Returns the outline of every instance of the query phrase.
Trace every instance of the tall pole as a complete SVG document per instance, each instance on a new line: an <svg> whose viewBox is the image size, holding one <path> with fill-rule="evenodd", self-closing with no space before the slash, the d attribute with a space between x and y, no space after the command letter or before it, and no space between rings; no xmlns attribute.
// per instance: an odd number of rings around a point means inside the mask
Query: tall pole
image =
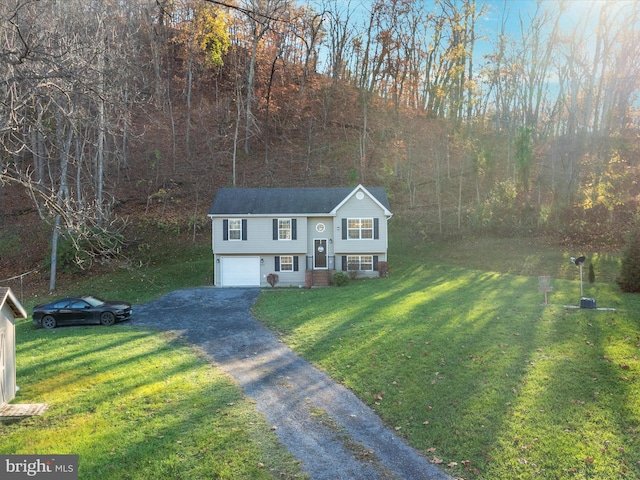
<svg viewBox="0 0 640 480"><path fill-rule="evenodd" d="M583 296L583 277L582 273L583 271L582 264L581 262L579 266L580 270L580 293L581 299Z"/></svg>
<svg viewBox="0 0 640 480"><path fill-rule="evenodd" d="M585 256L581 256L577 258L571 257L570 259L571 263L575 264L575 265L579 266L580 272L580 294L582 299L583 293L583 269L582 267L585 260Z"/></svg>

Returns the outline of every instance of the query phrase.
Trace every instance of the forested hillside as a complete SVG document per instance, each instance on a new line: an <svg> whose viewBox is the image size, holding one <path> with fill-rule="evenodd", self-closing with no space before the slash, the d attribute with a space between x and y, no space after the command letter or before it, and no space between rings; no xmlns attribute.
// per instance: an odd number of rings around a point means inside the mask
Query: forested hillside
<svg viewBox="0 0 640 480"><path fill-rule="evenodd" d="M207 1L203 0L4 0L0 8L0 278L16 275L49 262L51 244L59 231L63 243L82 249L84 266L120 251L135 240L135 227L141 224L175 224L184 230L205 228L207 209L217 188L225 186L310 186L381 185L387 187L397 221L411 220L417 238L487 232L502 235L546 235L555 241L617 248L638 214L640 154L640 6L633 0L601 2L566 0L536 2L463 0L394 0L297 2L292 0Z"/></svg>

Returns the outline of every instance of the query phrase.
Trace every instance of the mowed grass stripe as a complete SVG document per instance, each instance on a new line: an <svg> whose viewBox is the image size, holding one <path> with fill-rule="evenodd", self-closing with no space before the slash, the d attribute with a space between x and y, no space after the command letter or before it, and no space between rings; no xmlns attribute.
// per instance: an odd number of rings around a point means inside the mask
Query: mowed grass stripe
<svg viewBox="0 0 640 480"><path fill-rule="evenodd" d="M116 327L78 327L34 330L30 323L22 321L18 324L17 373L20 389L17 401L46 402L51 406L44 415L0 426L0 452L7 454L79 454L79 478L86 479L203 479L306 478L300 471L299 464L278 442L275 433L230 377L219 371L172 335L120 325Z"/></svg>
<svg viewBox="0 0 640 480"><path fill-rule="evenodd" d="M637 315L640 305L637 296L621 294L613 283L584 284L585 294L597 294L599 303L617 307L615 312L563 308L579 303L579 286L573 269L555 280L550 300L555 306L543 306L537 277L474 269L439 258L429 258L429 249L416 252L413 263L404 255L393 263L390 278L354 281L344 288L301 290L265 290L253 312L281 334L295 350L346 385L373 407L393 429L450 473L466 478L634 478L640 475L638 432L640 425L640 392L638 386L640 339ZM508 251L475 251L485 264L491 262L490 256L501 257L495 264L505 267ZM564 257L551 247L543 248L538 264ZM465 261L473 255L458 253ZM513 248L512 264L518 262Z"/></svg>

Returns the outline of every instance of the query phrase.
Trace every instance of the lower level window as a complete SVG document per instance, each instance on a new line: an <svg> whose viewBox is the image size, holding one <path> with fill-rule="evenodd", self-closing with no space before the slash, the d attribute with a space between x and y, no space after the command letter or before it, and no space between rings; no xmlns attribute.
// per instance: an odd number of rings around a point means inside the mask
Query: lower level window
<svg viewBox="0 0 640 480"><path fill-rule="evenodd" d="M293 256L280 256L280 271L293 271L294 269L293 260Z"/></svg>
<svg viewBox="0 0 640 480"><path fill-rule="evenodd" d="M369 255L363 255L359 256L347 256L347 269L350 271L373 271L373 256Z"/></svg>

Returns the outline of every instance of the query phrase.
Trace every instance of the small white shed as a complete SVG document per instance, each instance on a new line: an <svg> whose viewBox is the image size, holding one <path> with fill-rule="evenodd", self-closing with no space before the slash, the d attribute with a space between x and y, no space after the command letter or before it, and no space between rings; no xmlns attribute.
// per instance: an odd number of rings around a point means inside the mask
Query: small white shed
<svg viewBox="0 0 640 480"><path fill-rule="evenodd" d="M27 313L16 298L10 288L4 287L0 287L0 408L14 399L16 392L16 356L15 323L15 319L27 318Z"/></svg>

